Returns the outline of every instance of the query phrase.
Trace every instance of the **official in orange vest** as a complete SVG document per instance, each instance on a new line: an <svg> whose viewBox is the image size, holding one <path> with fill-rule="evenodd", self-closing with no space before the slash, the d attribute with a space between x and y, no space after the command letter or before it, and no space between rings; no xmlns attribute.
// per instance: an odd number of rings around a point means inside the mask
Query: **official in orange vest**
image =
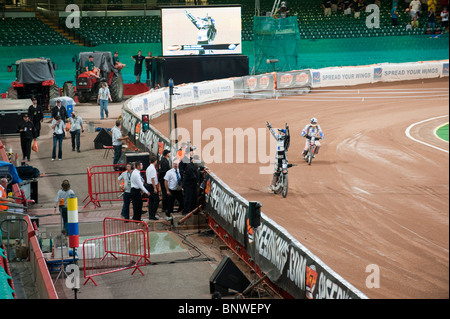
<svg viewBox="0 0 450 319"><path fill-rule="evenodd" d="M8 206L2 205L1 204L3 204L9 202L14 202L14 200L9 198L7 198L7 189L8 181L6 178L2 178L0 179L0 212L9 210L8 209Z"/></svg>

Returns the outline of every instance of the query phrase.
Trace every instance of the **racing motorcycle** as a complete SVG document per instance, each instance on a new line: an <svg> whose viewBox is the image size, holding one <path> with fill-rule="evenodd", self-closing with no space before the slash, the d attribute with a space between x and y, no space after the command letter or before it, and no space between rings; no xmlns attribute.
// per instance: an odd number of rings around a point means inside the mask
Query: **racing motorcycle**
<svg viewBox="0 0 450 319"><path fill-rule="evenodd" d="M275 194L282 194L283 198L287 198L286 197L288 193L288 168L289 168L296 165L292 164L289 164L287 158L287 152L289 148L290 144L290 138L289 127L286 122L285 128L286 132L286 138L284 147L285 151L285 155L283 159L282 158L281 170L280 174L278 176L274 190L273 190Z"/></svg>
<svg viewBox="0 0 450 319"><path fill-rule="evenodd" d="M312 136L310 140L310 145L307 153L305 156L305 161L309 164L307 165L311 165L311 163L313 159L315 156L316 146L316 142L315 144L316 139L321 139L314 136Z"/></svg>

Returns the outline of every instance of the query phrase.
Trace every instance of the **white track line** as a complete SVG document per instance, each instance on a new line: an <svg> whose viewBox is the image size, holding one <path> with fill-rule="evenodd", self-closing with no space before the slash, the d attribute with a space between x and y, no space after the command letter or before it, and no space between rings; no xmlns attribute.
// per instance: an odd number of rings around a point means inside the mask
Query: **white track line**
<svg viewBox="0 0 450 319"><path fill-rule="evenodd" d="M418 122L414 123L408 127L405 131L405 135L406 134L408 138L412 139L412 140L422 144L430 147L444 152L449 153L449 151L435 146L419 140L411 136L410 132L413 127L419 124L420 124L437 119L445 117L448 117L448 115L444 115L442 116L436 117L425 120Z"/></svg>

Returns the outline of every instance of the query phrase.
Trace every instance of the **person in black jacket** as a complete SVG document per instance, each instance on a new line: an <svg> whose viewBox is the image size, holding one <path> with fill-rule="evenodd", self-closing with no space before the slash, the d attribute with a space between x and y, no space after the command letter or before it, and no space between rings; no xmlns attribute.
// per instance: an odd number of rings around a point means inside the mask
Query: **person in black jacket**
<svg viewBox="0 0 450 319"><path fill-rule="evenodd" d="M29 106L28 113L29 118L35 127L36 131L36 137L40 137L41 124L43 121L44 116L43 115L43 111L41 106L38 102L36 97L32 97L32 105Z"/></svg>
<svg viewBox="0 0 450 319"><path fill-rule="evenodd" d="M168 198L165 186L164 178L166 174L167 171L171 169L171 166L169 161L170 155L171 154L169 150L164 150L162 160L161 158L158 174L158 178L162 195L162 210L163 212L167 212L168 204Z"/></svg>
<svg viewBox="0 0 450 319"><path fill-rule="evenodd" d="M198 157L196 154L195 156L190 158L190 162L185 166L184 175L182 179L182 183L184 192L184 208L183 215L185 215L197 208L197 196L198 174L198 169L194 163L194 159Z"/></svg>
<svg viewBox="0 0 450 319"><path fill-rule="evenodd" d="M55 107L53 107L51 114L52 115L52 119L55 119L57 115L58 115L63 122L64 123L66 123L68 118L68 114L66 109L65 107L61 105L61 100L58 99Z"/></svg>
<svg viewBox="0 0 450 319"><path fill-rule="evenodd" d="M24 121L19 124L17 132L21 133L20 134L20 139L23 156L23 160L28 159L26 160L30 161L31 147L33 139L37 138L36 131L36 130L32 122L31 122L27 113L26 112L23 116L23 120Z"/></svg>

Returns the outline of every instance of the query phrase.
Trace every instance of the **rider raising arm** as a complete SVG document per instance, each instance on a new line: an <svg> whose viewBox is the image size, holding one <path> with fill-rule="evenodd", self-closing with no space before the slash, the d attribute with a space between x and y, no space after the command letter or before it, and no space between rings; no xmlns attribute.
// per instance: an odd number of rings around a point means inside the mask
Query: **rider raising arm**
<svg viewBox="0 0 450 319"><path fill-rule="evenodd" d="M273 178L272 183L270 187L271 190L274 190L279 175L280 175L284 163L287 165L287 158L286 154L288 150L289 146L289 135L287 129L278 129L278 133L273 129L269 122L266 122L266 124L269 129L271 133L277 141L277 153L275 161Z"/></svg>

